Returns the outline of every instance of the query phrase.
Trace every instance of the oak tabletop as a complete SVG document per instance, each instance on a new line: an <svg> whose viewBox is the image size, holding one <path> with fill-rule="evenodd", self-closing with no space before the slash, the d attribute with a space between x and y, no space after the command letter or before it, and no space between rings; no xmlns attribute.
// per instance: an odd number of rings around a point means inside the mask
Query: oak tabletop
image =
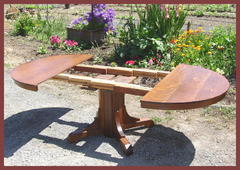
<svg viewBox="0 0 240 170"><path fill-rule="evenodd" d="M37 91L38 89L38 84L49 79L58 74L65 71L70 68L91 58L92 58L92 55L80 54L82 55L79 54L75 55L65 55L51 56L32 61L21 65L17 67L11 72L11 76L18 85L23 88L30 90Z"/></svg>
<svg viewBox="0 0 240 170"><path fill-rule="evenodd" d="M225 95L229 87L229 83L227 79L223 76L213 71L203 68L199 66L193 66L184 64L180 64L169 74L164 78L150 91L141 99L141 106L144 108L158 109L167 110L190 109L208 106L208 105L213 104L221 100Z"/></svg>

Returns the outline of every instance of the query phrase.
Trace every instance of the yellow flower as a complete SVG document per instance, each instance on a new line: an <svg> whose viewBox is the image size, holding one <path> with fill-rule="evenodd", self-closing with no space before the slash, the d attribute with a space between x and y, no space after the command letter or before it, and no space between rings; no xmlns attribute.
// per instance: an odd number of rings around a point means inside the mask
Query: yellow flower
<svg viewBox="0 0 240 170"><path fill-rule="evenodd" d="M222 70L218 68L217 67L216 72L218 72L218 73L223 75L225 72Z"/></svg>
<svg viewBox="0 0 240 170"><path fill-rule="evenodd" d="M197 47L192 47L195 49L199 51L201 50L201 47L199 46L195 46Z"/></svg>
<svg viewBox="0 0 240 170"><path fill-rule="evenodd" d="M183 45L181 44L177 44L177 47L183 47Z"/></svg>
<svg viewBox="0 0 240 170"><path fill-rule="evenodd" d="M206 53L210 55L213 53L209 51L209 52Z"/></svg>
<svg viewBox="0 0 240 170"><path fill-rule="evenodd" d="M186 56L186 54L181 54L181 56Z"/></svg>
<svg viewBox="0 0 240 170"><path fill-rule="evenodd" d="M198 27L199 31L200 30L204 29L202 27Z"/></svg>
<svg viewBox="0 0 240 170"><path fill-rule="evenodd" d="M180 51L180 48L177 48L177 51Z"/></svg>

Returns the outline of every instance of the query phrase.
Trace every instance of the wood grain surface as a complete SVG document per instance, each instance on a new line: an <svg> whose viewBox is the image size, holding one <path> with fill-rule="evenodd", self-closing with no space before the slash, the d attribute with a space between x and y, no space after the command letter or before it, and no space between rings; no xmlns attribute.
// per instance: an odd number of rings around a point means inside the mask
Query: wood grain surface
<svg viewBox="0 0 240 170"><path fill-rule="evenodd" d="M58 74L78 64L91 58L93 57L90 55L60 55L58 56L52 56L32 61L21 65L16 68L11 72L11 76L19 86L26 89L31 90L37 91L38 90L37 86L42 82L49 79Z"/></svg>
<svg viewBox="0 0 240 170"><path fill-rule="evenodd" d="M207 69L205 69L199 66L192 66L184 64L180 64L169 74L164 78L149 92L141 99L141 107L146 108L156 109L171 110L186 109L190 109L208 106L208 105L213 104L221 100L225 95L229 87L229 83L227 79L223 76L217 73Z"/></svg>

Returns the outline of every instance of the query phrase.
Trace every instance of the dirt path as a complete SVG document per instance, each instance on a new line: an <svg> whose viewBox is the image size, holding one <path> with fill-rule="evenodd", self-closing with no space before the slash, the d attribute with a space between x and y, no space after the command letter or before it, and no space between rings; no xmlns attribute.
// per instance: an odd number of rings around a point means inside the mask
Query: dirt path
<svg viewBox="0 0 240 170"><path fill-rule="evenodd" d="M96 166L107 165L136 165L140 166L147 165L152 166L167 165L206 166L216 165L221 166L232 165L236 165L236 145L235 114L232 119L228 117L218 107L223 104L226 112L231 108L235 108L235 86L232 85L229 93L224 100L213 106L208 107L204 109L197 109L185 111L164 111L145 109L140 108L139 96L126 95L126 100L127 110L131 115L139 117L151 117L156 123L155 127L148 129L139 129L126 132L129 141L133 144L134 150L134 154L128 157L123 154L117 141L102 136L90 137L80 142L75 145L67 143L65 139L69 133L77 129L82 129L92 122L97 110L98 102L97 91L90 91L83 89L79 86L60 81L50 80L40 85L38 93L33 92L22 89L15 85L11 79L9 74L11 69L22 63L37 57L45 57L43 56L36 56L36 50L40 43L32 40L27 37L12 37L8 33L10 27L6 22L4 30L4 68L5 72L4 87L5 94L4 103L4 116L5 120L4 125L5 132L4 165L53 165L60 166L65 165L69 166L76 165L92 165ZM44 56L53 54L51 53Z"/></svg>

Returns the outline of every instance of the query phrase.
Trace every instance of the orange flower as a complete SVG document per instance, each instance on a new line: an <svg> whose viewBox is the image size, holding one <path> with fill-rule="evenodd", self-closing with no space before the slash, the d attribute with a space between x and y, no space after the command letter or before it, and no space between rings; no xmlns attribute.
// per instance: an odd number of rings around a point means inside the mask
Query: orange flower
<svg viewBox="0 0 240 170"><path fill-rule="evenodd" d="M176 43L180 40L174 39L176 40L171 40L171 43L175 44Z"/></svg>

